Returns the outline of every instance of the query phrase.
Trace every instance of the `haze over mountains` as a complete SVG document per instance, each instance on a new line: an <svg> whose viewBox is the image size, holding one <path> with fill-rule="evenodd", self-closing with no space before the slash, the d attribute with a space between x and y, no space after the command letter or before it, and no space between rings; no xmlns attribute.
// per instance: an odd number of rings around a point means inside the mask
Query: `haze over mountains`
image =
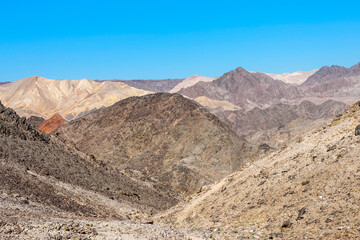
<svg viewBox="0 0 360 240"><path fill-rule="evenodd" d="M39 238L116 239L122 237L126 239L203 239L282 238L286 239L311 238L337 239L345 238L356 239L360 237L360 212L358 148L360 132L360 103L348 105L360 97L360 63L350 68L335 66L323 67L318 70L277 75L248 71L240 67L217 77L193 76L183 79L125 81L121 80L51 80L40 77L31 77L0 86L0 214L0 238L17 238L30 239Z"/></svg>

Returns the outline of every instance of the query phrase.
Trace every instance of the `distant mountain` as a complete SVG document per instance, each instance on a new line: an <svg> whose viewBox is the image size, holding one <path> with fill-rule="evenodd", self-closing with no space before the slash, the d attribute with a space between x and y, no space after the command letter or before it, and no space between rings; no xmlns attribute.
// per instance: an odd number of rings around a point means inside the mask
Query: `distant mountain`
<svg viewBox="0 0 360 240"><path fill-rule="evenodd" d="M59 127L60 127L66 123L67 121L58 114L55 114L55 115L41 123L37 128L39 130L46 133L50 133L57 129Z"/></svg>
<svg viewBox="0 0 360 240"><path fill-rule="evenodd" d="M277 104L265 109L255 108L249 111L240 110L236 111L228 111L218 112L216 115L224 122L229 125L234 132L238 135L248 139L254 143L262 142L274 147L279 147L290 142L301 134L297 129L305 129L310 130L312 129L311 125L318 126L318 124L313 123L319 119L326 120L330 119L342 112L348 107L345 103L329 100L324 103L317 105L309 101L305 101L298 105ZM282 136L276 134L281 132ZM288 125L292 123L292 127Z"/></svg>
<svg viewBox="0 0 360 240"><path fill-rule="evenodd" d="M127 168L137 170L157 179L165 184L169 184L182 193L188 194L192 193L205 184L211 183L240 168L251 154L257 150L256 148L234 134L225 124L198 104L178 94L158 93L137 97L133 97L120 101L109 107L94 111L81 118L72 121L56 130L54 134L66 140L74 143L78 149L120 170Z"/></svg>
<svg viewBox="0 0 360 240"><path fill-rule="evenodd" d="M4 85L9 83L11 82L0 82L0 85Z"/></svg>
<svg viewBox="0 0 360 240"><path fill-rule="evenodd" d="M254 107L264 107L298 98L300 95L296 87L278 80L275 80L263 73L252 73L240 67L225 74L212 82L200 82L190 87L181 89L178 93L179 93L194 99L201 96L205 96L215 100L222 100L230 102L242 108L250 109Z"/></svg>
<svg viewBox="0 0 360 240"><path fill-rule="evenodd" d="M314 69L316 70L308 71L309 72L299 71L291 73L276 74L268 73L264 73L267 75L273 78L274 79L280 80L286 83L297 85L299 85L303 83L312 75L318 71L318 69Z"/></svg>
<svg viewBox="0 0 360 240"><path fill-rule="evenodd" d="M341 66L334 65L330 67L326 66L321 68L314 74L307 79L299 88L303 95L309 97L321 97L319 98L330 97L357 98L360 94L360 63L359 63L350 68L346 68Z"/></svg>
<svg viewBox="0 0 360 240"><path fill-rule="evenodd" d="M86 216L107 218L128 219L132 213L149 210L157 211L168 208L177 202L176 192L152 179L148 178L143 181L136 180L99 161L92 156L88 156L77 150L69 143L64 143L54 137L37 130L27 123L24 117L20 118L13 109L4 107L0 102L0 189L2 196L16 197L27 201L33 207L43 207L50 208L52 212L66 212Z"/></svg>
<svg viewBox="0 0 360 240"><path fill-rule="evenodd" d="M147 91L156 92L167 92L174 88L175 86L184 80L185 79L172 79L152 80L119 80L116 79L112 80L94 80L97 82L108 82L106 81L115 82L121 82L133 87Z"/></svg>
<svg viewBox="0 0 360 240"><path fill-rule="evenodd" d="M104 106L108 106L122 99L133 96L143 95L149 93L145 91L134 88L119 82L105 82L101 83L92 81L87 79L77 80L52 80L36 76L23 79L7 84L0 86L0 100L6 105L16 110L19 115L24 116L38 116L48 118L57 113L68 119L72 119L80 113Z"/></svg>
<svg viewBox="0 0 360 240"><path fill-rule="evenodd" d="M193 76L190 77L185 79L179 83L173 88L168 92L173 93L175 93L179 91L183 88L186 88L194 85L199 82L211 82L217 79L217 78L193 75Z"/></svg>

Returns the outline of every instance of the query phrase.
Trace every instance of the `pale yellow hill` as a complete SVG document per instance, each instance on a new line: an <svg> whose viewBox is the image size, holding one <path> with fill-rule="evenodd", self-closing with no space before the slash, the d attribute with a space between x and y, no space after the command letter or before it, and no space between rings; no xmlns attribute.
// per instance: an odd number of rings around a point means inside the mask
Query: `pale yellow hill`
<svg viewBox="0 0 360 240"><path fill-rule="evenodd" d="M56 113L68 118L75 117L79 114L93 109L111 105L120 100L133 96L138 96L148 94L150 92L134 88L119 82L97 82L86 79L78 80L52 80L36 76L19 80L15 82L0 86L0 99L5 106L15 109L19 115L24 116L38 115L47 119Z"/></svg>

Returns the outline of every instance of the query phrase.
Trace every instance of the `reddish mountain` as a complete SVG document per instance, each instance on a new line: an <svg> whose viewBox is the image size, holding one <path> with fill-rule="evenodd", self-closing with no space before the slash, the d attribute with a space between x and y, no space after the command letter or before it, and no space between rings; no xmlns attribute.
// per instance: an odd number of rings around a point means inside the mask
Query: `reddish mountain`
<svg viewBox="0 0 360 240"><path fill-rule="evenodd" d="M38 130L39 130L46 133L50 133L55 130L59 127L63 125L67 122L63 117L58 114L55 114L54 116L49 119L48 119L38 126Z"/></svg>

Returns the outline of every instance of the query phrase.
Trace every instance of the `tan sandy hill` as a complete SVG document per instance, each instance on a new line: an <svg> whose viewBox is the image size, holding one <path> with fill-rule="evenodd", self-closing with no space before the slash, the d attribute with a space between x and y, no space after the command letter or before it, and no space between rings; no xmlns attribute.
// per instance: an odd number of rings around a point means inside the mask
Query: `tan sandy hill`
<svg viewBox="0 0 360 240"><path fill-rule="evenodd" d="M171 93L175 93L179 91L183 88L186 88L192 86L201 81L204 82L211 82L217 79L218 78L193 75L192 77L186 78L169 91Z"/></svg>
<svg viewBox="0 0 360 240"><path fill-rule="evenodd" d="M200 192L187 201L171 209L161 217L162 221L176 223L180 225L195 228L212 229L220 239L256 238L313 239L360 239L360 233L360 166L359 162L360 150L360 136L355 136L355 128L360 122L360 101L328 124L306 136L302 139L255 162L244 169L229 176Z"/></svg>
<svg viewBox="0 0 360 240"><path fill-rule="evenodd" d="M78 80L52 80L36 76L23 79L0 86L0 98L4 105L14 108L20 116L29 116L33 115L43 117L47 119L57 113L68 119L74 118L80 113L104 106L108 106L122 99L133 96L145 95L149 92L131 87L123 83L117 82L97 82L86 79Z"/></svg>
<svg viewBox="0 0 360 240"><path fill-rule="evenodd" d="M118 169L133 169L141 171L147 175L155 178L164 183L169 184L183 193L187 194L193 192L203 185L208 184L240 168L249 155L256 150L253 146L237 136L224 124L216 117L198 104L178 94L159 93L129 98L118 102L112 106L95 111L81 118L72 121L55 131L54 134L75 144L77 148Z"/></svg>
<svg viewBox="0 0 360 240"><path fill-rule="evenodd" d="M280 80L286 83L297 85L299 85L303 83L312 75L318 71L318 69L314 69L316 70L308 71L309 72L303 71L298 71L291 73L284 73L280 74L266 73L265 74L273 78L274 79Z"/></svg>

